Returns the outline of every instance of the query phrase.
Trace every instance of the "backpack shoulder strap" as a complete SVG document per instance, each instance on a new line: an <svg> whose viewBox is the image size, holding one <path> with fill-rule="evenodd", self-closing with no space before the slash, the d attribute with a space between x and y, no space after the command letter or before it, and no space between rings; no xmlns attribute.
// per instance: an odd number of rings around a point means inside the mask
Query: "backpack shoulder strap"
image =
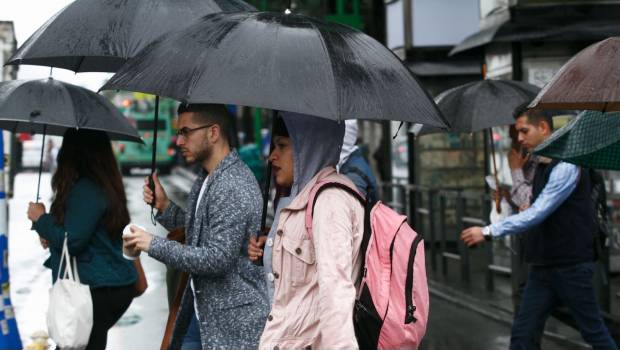
<svg viewBox="0 0 620 350"><path fill-rule="evenodd" d="M320 182L315 185L311 191L309 198L305 216L305 221L306 229L311 240L313 236L312 228L312 224L314 208L318 197L324 190L331 188L338 188L343 190L350 194L359 201L362 205L362 207L366 208L366 199L364 199L358 191L343 183L337 182L331 182L328 181L324 182Z"/></svg>

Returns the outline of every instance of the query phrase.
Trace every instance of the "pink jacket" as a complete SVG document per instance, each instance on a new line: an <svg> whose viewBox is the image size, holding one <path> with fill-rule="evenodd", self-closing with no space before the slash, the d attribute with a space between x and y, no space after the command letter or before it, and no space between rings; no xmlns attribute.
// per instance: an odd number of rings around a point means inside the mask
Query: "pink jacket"
<svg viewBox="0 0 620 350"><path fill-rule="evenodd" d="M364 209L357 199L343 190L334 188L324 190L317 198L312 222L313 240L309 240L305 225L305 213L310 192L316 182L328 177L356 188L345 176L337 174L333 166L320 171L280 214L273 249L273 268L275 280L274 299L260 342L260 349L303 349L309 347L313 349L358 349L353 326L353 311L356 289L354 285L361 263L360 246L362 238Z"/></svg>

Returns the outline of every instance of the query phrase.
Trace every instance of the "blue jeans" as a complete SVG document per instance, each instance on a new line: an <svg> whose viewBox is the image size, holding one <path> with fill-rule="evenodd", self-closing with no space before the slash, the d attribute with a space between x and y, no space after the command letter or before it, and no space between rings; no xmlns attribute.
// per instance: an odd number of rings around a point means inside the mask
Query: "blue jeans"
<svg viewBox="0 0 620 350"><path fill-rule="evenodd" d="M596 350L601 349L618 350L617 346L609 333L600 313L596 300L595 292L592 280L595 266L593 262L589 262L559 267L534 267L530 270L521 305L512 327L510 350L527 350L536 348L536 335L542 334L547 319L552 310L560 303L568 307L577 324L581 334L585 341Z"/></svg>
<svg viewBox="0 0 620 350"><path fill-rule="evenodd" d="M200 331L198 323L197 317L193 311L191 321L186 334L183 340L181 350L201 350L202 348L200 335Z"/></svg>

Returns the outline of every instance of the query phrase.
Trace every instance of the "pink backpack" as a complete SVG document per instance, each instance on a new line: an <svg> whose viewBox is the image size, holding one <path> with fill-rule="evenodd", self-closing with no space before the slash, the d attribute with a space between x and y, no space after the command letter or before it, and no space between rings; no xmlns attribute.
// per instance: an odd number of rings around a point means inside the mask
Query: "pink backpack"
<svg viewBox="0 0 620 350"><path fill-rule="evenodd" d="M311 191L306 212L306 229L312 239L312 215L317 197L324 189L337 187L346 191L358 199L365 208L365 223L364 236L360 250L366 252L358 282L359 287L354 312L354 328L360 349L417 349L426 331L429 308L429 298L425 264L425 254L423 237L415 232L407 223L407 217L399 214L381 202L377 202L374 206L368 205L359 193L344 182L334 182L332 178L326 181L317 183Z"/></svg>

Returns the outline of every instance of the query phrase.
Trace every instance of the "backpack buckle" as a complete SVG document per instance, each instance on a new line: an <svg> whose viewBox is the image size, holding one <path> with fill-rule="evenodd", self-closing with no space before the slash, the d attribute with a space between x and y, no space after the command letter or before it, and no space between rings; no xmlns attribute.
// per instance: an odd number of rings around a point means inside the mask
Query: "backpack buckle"
<svg viewBox="0 0 620 350"><path fill-rule="evenodd" d="M407 311L405 320L405 324L413 323L417 322L417 320L414 315L415 310L416 312L416 308L414 305L410 305L408 306L407 307Z"/></svg>

